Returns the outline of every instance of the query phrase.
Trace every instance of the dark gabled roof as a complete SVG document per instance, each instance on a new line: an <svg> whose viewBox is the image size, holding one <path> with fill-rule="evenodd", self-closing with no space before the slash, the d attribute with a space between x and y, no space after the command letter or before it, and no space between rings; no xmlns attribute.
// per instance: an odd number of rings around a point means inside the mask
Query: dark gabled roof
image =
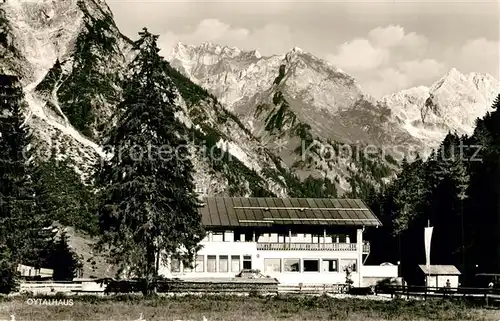
<svg viewBox="0 0 500 321"><path fill-rule="evenodd" d="M203 200L203 205L200 209L203 225L207 227L231 227L246 226L251 227L270 226L278 224L291 225L360 226L378 226L382 224L369 208L359 199L324 199L302 198L257 198L235 197L208 197Z"/></svg>
<svg viewBox="0 0 500 321"><path fill-rule="evenodd" d="M462 273L453 265L430 265L428 270L427 265L419 265L419 267L425 274L434 275L459 275Z"/></svg>

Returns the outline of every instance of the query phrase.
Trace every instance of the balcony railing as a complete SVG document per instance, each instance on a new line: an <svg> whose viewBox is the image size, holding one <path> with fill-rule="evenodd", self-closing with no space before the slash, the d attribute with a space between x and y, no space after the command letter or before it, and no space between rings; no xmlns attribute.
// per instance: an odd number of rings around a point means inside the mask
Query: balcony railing
<svg viewBox="0 0 500 321"><path fill-rule="evenodd" d="M357 249L357 243L293 243L257 243L257 250L272 251L279 251L283 250L288 251L298 250L313 251L356 251ZM363 252L367 254L370 250L370 243L363 243Z"/></svg>

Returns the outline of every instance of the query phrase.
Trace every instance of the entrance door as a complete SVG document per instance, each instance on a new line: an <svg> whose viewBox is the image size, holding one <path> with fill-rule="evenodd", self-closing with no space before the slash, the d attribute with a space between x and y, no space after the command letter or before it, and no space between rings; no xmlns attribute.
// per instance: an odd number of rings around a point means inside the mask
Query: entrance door
<svg viewBox="0 0 500 321"><path fill-rule="evenodd" d="M244 255L243 258L243 268L244 270L248 270L252 269L252 259L250 255Z"/></svg>

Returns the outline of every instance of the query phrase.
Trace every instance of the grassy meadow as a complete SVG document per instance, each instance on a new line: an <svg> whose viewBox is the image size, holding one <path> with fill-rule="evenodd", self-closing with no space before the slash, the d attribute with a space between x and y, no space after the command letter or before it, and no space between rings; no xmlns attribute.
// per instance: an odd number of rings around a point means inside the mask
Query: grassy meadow
<svg viewBox="0 0 500 321"><path fill-rule="evenodd" d="M292 320L296 321L315 320L357 320L361 321L384 320L500 320L500 310L474 307L467 303L436 300L426 301L407 301L401 300L383 301L365 300L352 298L340 299L325 297L280 296L274 297L192 296L180 297L163 297L147 299L129 296L108 298L86 297L72 297L73 305L50 306L35 304L26 297L4 298L0 303L0 320L10 320L13 314L16 321L42 321L62 320L83 321L89 320L124 321L139 320L141 313L144 321L173 321L177 320L210 321L263 321ZM49 301L55 298L46 297ZM70 300L67 296L64 300Z"/></svg>

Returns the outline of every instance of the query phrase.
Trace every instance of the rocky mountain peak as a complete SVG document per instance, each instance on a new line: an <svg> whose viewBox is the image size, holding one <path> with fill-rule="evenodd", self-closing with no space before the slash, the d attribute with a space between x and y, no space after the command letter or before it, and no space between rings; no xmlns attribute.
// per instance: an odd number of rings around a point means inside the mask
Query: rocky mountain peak
<svg viewBox="0 0 500 321"><path fill-rule="evenodd" d="M421 86L404 90L400 92L383 97L380 101L390 109L392 114L405 130L414 137L424 142L429 148L436 147L448 132L456 132L460 134L472 134L476 119L484 116L492 104L493 100L500 91L500 82L490 75L477 73L463 74L454 67L442 77L429 87Z"/></svg>
<svg viewBox="0 0 500 321"><path fill-rule="evenodd" d="M57 60L62 61L68 58L68 54L72 51L78 36L85 28L92 28L97 21L106 21L114 33L120 34L114 23L111 11L104 1L98 0L65 1L41 0L33 1L9 0L2 5L5 17L9 24L9 32L12 38L10 45L11 49L15 48L25 62L15 65L13 59L10 59L7 53L7 61L0 65L0 71L4 72L10 70L21 76L23 83L39 81L54 64ZM103 26L94 26L98 28Z"/></svg>
<svg viewBox="0 0 500 321"><path fill-rule="evenodd" d="M229 164L216 164L198 155L194 156L198 185L208 189L208 193L245 193L271 191L277 195L285 195L289 183L301 187L300 182L284 182L292 171L304 179L313 173L337 182L345 190L349 187L346 179L352 172L354 160L326 162L320 158L298 164L296 151L303 141L373 144L382 145L415 143L432 147L449 131L456 128L468 133L476 117L484 115L491 99L498 90L498 81L489 75L475 74L464 75L454 68L431 87L416 87L384 98L379 102L364 93L354 78L327 61L296 47L283 54L263 56L256 50L248 50L206 42L198 45L176 44L167 59L175 70L167 66L169 75L175 84L174 90L186 119L198 140L228 151L236 158ZM66 149L71 149L71 158L79 164L90 164L103 153L99 145L107 128L115 125L116 108L122 97L122 81L129 73L127 66L134 56L130 41L120 33L105 2L100 0L65 1L37 0L29 1L9 0L0 6L0 53L4 59L0 61L0 72L19 75L25 89L31 124L39 140L58 143ZM284 140L285 153L274 150L272 143ZM275 180L267 184L270 171Z"/></svg>
<svg viewBox="0 0 500 321"><path fill-rule="evenodd" d="M436 90L441 87L446 86L455 86L463 83L467 81L467 77L455 68L453 68L449 71L442 77L436 82L433 85L430 89L432 91Z"/></svg>
<svg viewBox="0 0 500 321"><path fill-rule="evenodd" d="M294 55L304 53L304 52L301 48L297 47L293 47L286 55Z"/></svg>
<svg viewBox="0 0 500 321"><path fill-rule="evenodd" d="M169 60L176 59L196 59L200 60L205 64L213 64L217 63L220 59L229 59L234 58L241 55L243 51L236 47L231 47L214 44L210 42L205 42L199 45L188 45L181 42L175 44L168 58Z"/></svg>

